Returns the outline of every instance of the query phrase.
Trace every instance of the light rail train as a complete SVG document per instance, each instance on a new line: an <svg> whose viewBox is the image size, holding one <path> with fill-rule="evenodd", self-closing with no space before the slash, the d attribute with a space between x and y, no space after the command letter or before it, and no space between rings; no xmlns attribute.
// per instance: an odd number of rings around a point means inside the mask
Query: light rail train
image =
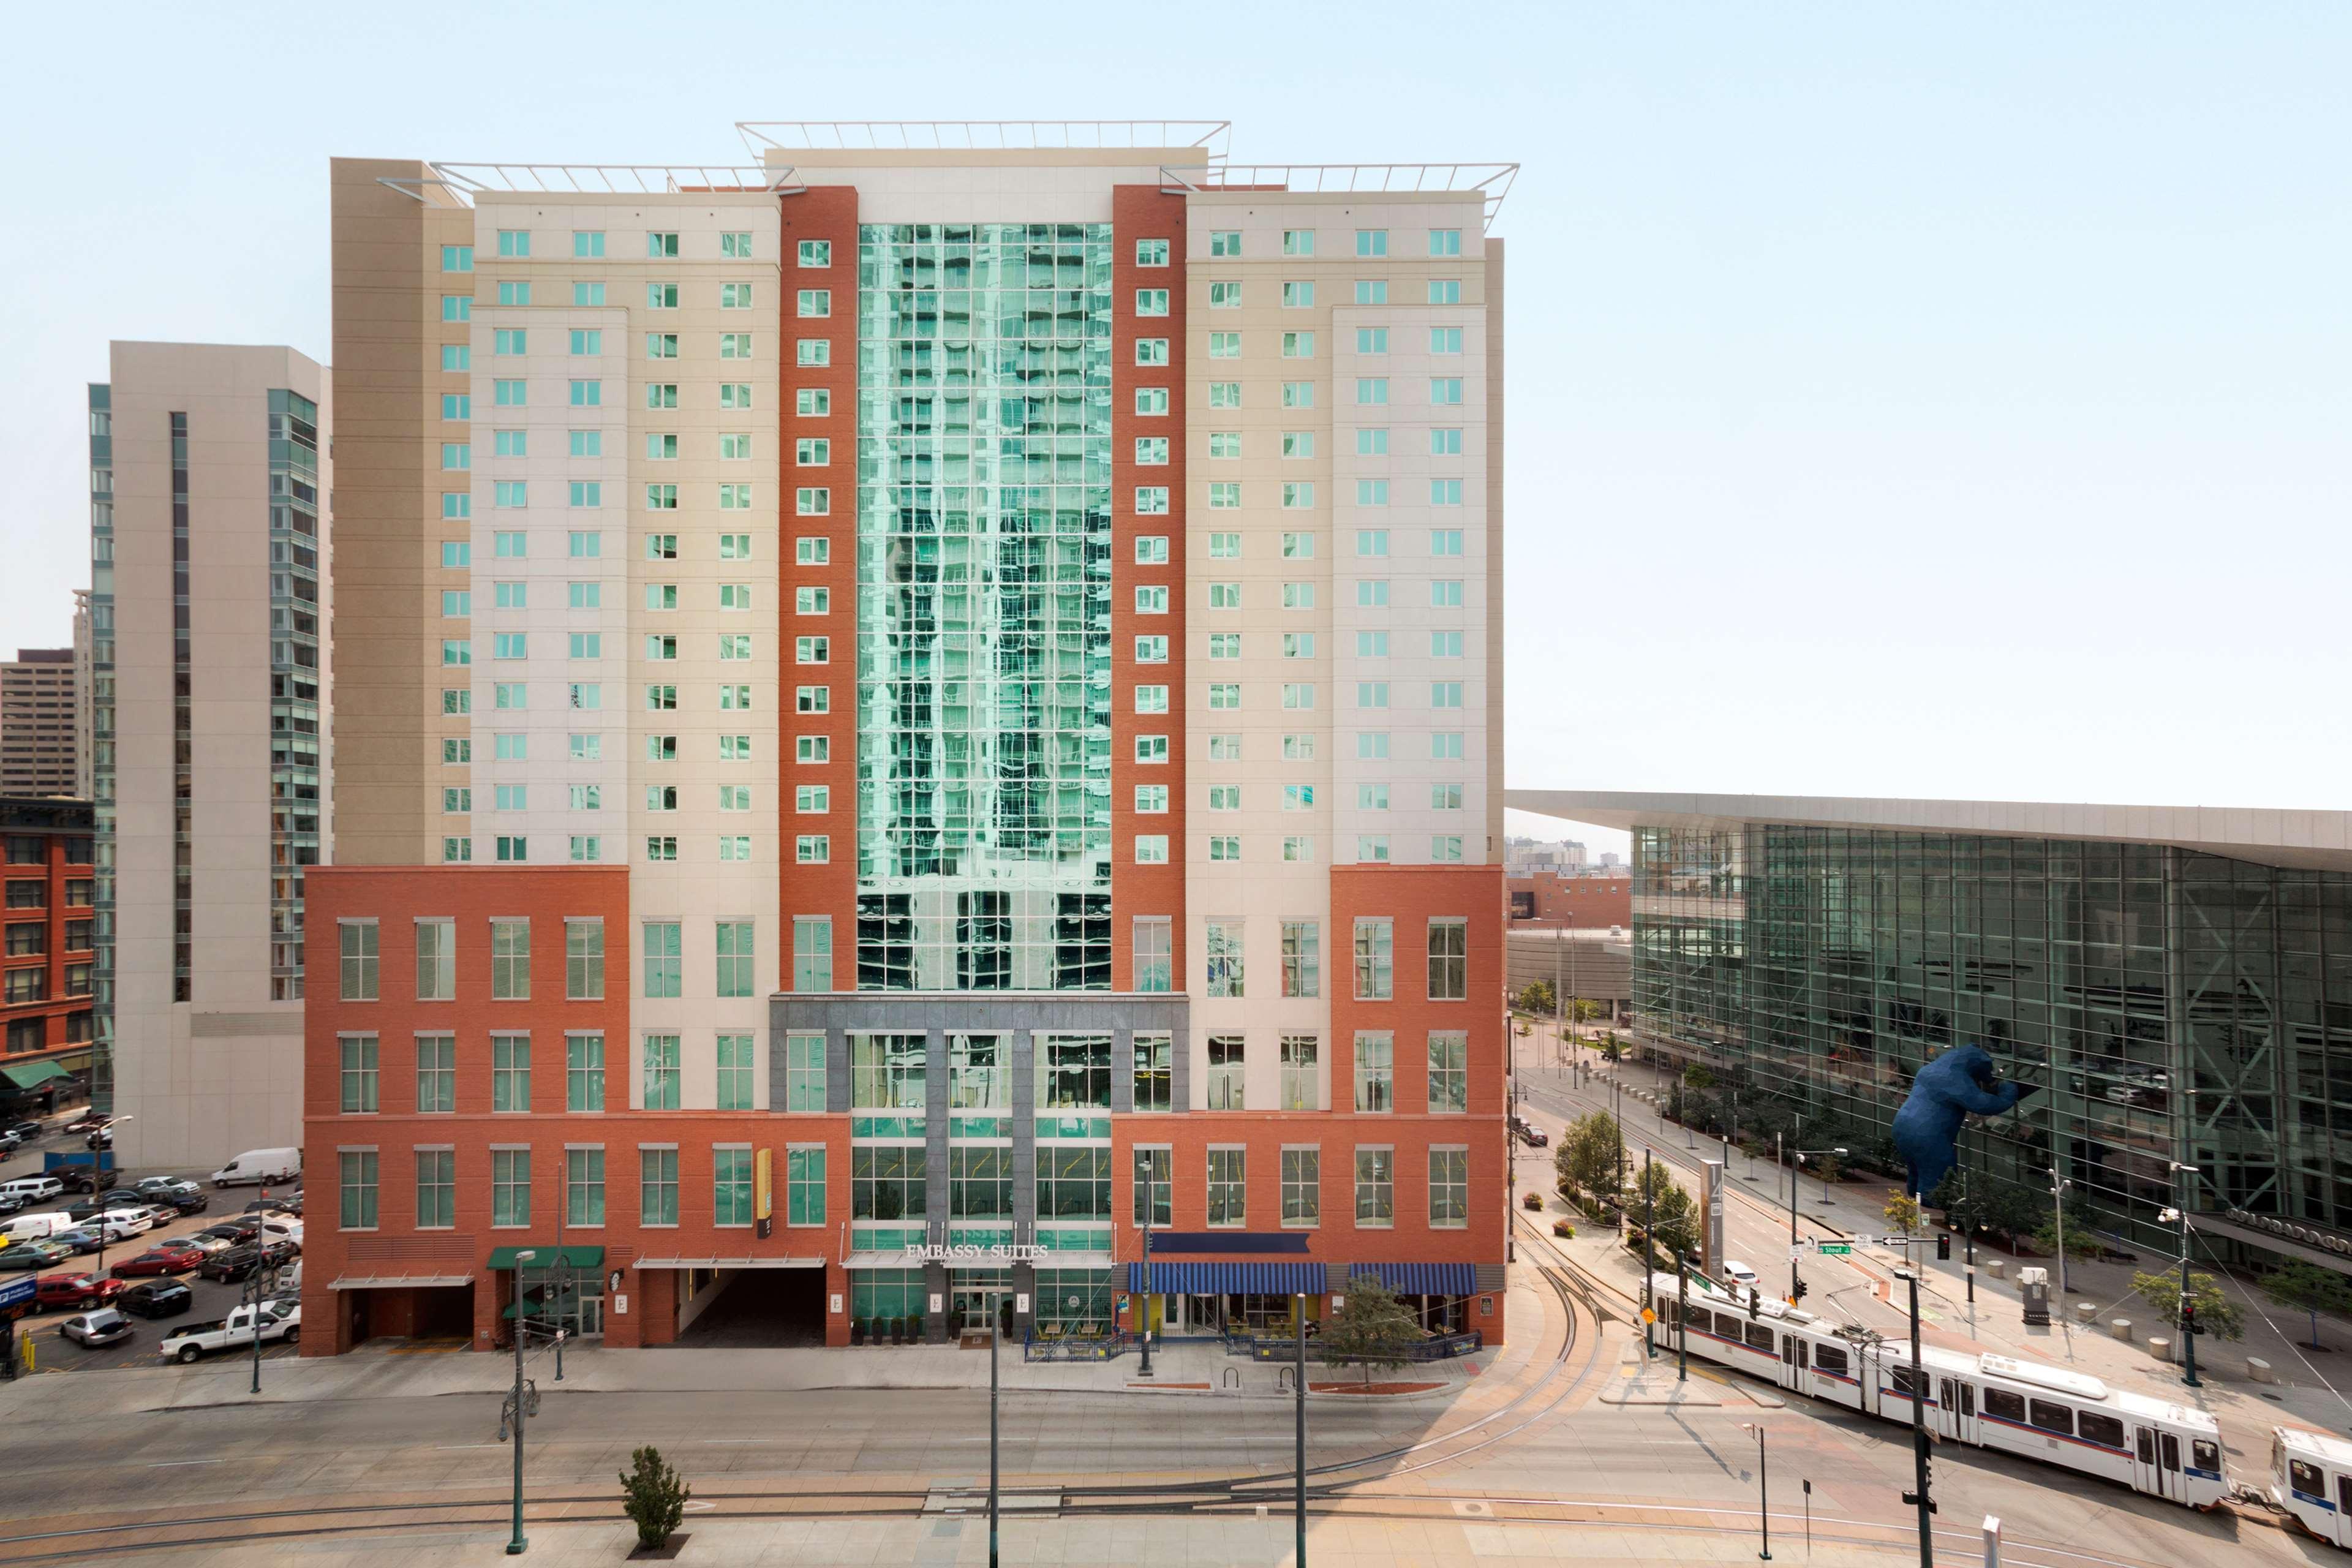
<svg viewBox="0 0 2352 1568"><path fill-rule="evenodd" d="M2318 1539L2341 1547L2352 1547L2352 1441L2294 1428L2273 1427L2268 1500Z"/></svg>
<svg viewBox="0 0 2352 1568"><path fill-rule="evenodd" d="M2070 1469L2191 1508L2209 1509L2231 1495L2217 1422L2201 1411L2110 1387L2085 1374L2017 1358L1924 1348L1922 1372L1914 1373L1908 1342L1829 1321L1744 1289L1729 1290L1693 1279L1685 1322L1679 1316L1675 1277L1655 1273L1651 1281L1660 1321L1647 1331L1664 1354L1674 1353L1677 1332L1685 1332L1688 1354L1875 1417L1909 1426L1915 1393L1925 1381L1924 1426L1942 1439ZM2346 1458L2330 1462L2347 1500L2352 1500L2352 1445L2332 1443ZM2337 1509L2324 1538L2345 1544L2345 1510Z"/></svg>

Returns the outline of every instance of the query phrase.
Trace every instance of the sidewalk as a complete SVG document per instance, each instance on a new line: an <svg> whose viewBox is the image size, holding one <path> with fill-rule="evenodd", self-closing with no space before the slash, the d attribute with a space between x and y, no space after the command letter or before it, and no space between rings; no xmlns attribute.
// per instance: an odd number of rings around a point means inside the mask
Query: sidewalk
<svg viewBox="0 0 2352 1568"><path fill-rule="evenodd" d="M2245 1316L2246 1338L2234 1343L2201 1334L2197 1348L2201 1390L2184 1387L2179 1367L2151 1356L2149 1337L2179 1338L2129 1292L2133 1266L2072 1259L2067 1267L2068 1293L2048 1329L2025 1326L2014 1280L2020 1265L2056 1268L2055 1258L2024 1258L1979 1242L1973 1319L1967 1299L1964 1247L1957 1236L1950 1262L1935 1260L1932 1234L1914 1251L1922 1271L1921 1314L1925 1342L1966 1352L1990 1352L2066 1366L2136 1393L2206 1409L2231 1427L2233 1444L2268 1450L2267 1427L2283 1423L2342 1433L2352 1414L2352 1329L2333 1326L2343 1370L2290 1342L2308 1322L2223 1279ZM1637 1088L1663 1099L1672 1079L1646 1064L1605 1064L1591 1050L1579 1053L1594 1067L1588 1089L1569 1089L1571 1074L1535 1066L1532 1049L1521 1063L1529 1081L1607 1109L1612 1079L1622 1081L1625 1136L1636 1160L1644 1145L1680 1163L1686 1185L1697 1161L1723 1156L1721 1142L1693 1134L1634 1096ZM1850 1263L1808 1252L1801 1263L1812 1288L1806 1308L1907 1334L1907 1294L1897 1292L1891 1274L1904 1264L1902 1248L1860 1247ZM1825 1205L1818 1179L1807 1173L1800 1188L1799 1234L1806 1238L1882 1235L1892 1228L1883 1215L1891 1184L1882 1179L1835 1184ZM1786 1215L1788 1173L1735 1149L1729 1162L1731 1203L1746 1194L1750 1213L1776 1219ZM1609 1226L1594 1235L1576 1215L1579 1239L1559 1244L1582 1267L1638 1294L1641 1270ZM2252 1383L2247 1357L2268 1361L2277 1384ZM2142 1254L2137 1268L2155 1273L2178 1260ZM1770 1282L1782 1255L1751 1259ZM2115 1338L2109 1324L2120 1317L2131 1323L2129 1342ZM1547 1183L1546 1225L1561 1211ZM2074 1321L2082 1302L2096 1306L2089 1325ZM1992 1279L1987 1264L2002 1259L2008 1279ZM1547 1032L1521 1044L1542 1043L1547 1062L1552 1054Z"/></svg>
<svg viewBox="0 0 2352 1568"><path fill-rule="evenodd" d="M199 1363L73 1374L39 1374L0 1384L0 1418L69 1394L78 1411L94 1414L280 1402L419 1397L499 1392L514 1374L511 1355L472 1352L405 1353L400 1342L385 1342L341 1356L270 1360L264 1365L260 1395L250 1395L251 1363L231 1355ZM835 1349L676 1348L613 1350L581 1345L565 1350L563 1390L591 1393L766 1392L824 1389L967 1389L987 1386L990 1370L985 1350L924 1345ZM1059 1391L1158 1397L1290 1398L1287 1364L1230 1358L1220 1343L1184 1342L1153 1346L1153 1377L1142 1378L1140 1356L1132 1352L1108 1362L1024 1363L1008 1344L999 1369L999 1385L1007 1392ZM1525 1343L1394 1370L1374 1369L1374 1382L1436 1385L1402 1394L1325 1394L1320 1385L1360 1381L1360 1370L1307 1363L1310 1399L1451 1401L1496 1371L1507 1382L1529 1364L1531 1351L1552 1326L1532 1293L1511 1307L1528 1311ZM553 1355L544 1351L531 1354L529 1374L543 1392L555 1389Z"/></svg>

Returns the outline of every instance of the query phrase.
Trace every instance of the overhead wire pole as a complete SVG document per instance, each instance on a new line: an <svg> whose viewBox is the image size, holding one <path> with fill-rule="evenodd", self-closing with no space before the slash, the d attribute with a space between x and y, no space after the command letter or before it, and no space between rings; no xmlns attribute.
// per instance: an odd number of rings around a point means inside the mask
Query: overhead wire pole
<svg viewBox="0 0 2352 1568"><path fill-rule="evenodd" d="M1908 1284L1910 1331L1911 1421L1915 1468L1915 1491L1904 1494L1903 1500L1916 1504L1920 1568L1935 1568L1931 1516L1936 1512L1930 1491L1930 1465L1924 1414L1928 1384L1922 1353L1917 1268L1914 1266L1902 1272Z"/></svg>

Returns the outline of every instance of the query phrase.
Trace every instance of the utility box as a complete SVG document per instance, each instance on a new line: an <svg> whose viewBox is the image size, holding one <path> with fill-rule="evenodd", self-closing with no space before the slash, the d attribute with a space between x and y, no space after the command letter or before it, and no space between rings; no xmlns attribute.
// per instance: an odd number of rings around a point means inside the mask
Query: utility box
<svg viewBox="0 0 2352 1568"><path fill-rule="evenodd" d="M2047 1268L2020 1268L2018 1276L2018 1282L2023 1303L2023 1321L2030 1326L2048 1326L2051 1322L2049 1274Z"/></svg>

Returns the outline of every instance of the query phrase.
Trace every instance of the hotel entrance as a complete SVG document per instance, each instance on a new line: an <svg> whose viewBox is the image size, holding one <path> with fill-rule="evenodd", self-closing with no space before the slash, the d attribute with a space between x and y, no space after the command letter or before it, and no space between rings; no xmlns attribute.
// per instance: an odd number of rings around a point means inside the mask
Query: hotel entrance
<svg viewBox="0 0 2352 1568"><path fill-rule="evenodd" d="M1008 1269L950 1269L949 1276L949 1331L950 1335L990 1327L992 1308L996 1311L998 1327L1009 1329L1013 1304L1012 1272Z"/></svg>

